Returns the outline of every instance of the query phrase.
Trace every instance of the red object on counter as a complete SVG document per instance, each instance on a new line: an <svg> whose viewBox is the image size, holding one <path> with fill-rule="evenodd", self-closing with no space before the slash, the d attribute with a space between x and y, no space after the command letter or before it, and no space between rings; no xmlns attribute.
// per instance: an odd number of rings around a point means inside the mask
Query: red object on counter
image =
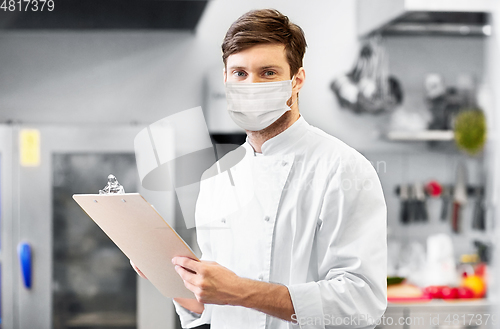
<svg viewBox="0 0 500 329"><path fill-rule="evenodd" d="M474 292L470 289L466 287L459 287L457 290L458 298L465 299L475 298L474 297Z"/></svg>
<svg viewBox="0 0 500 329"><path fill-rule="evenodd" d="M432 300L433 299L428 296L424 295L420 297L388 297L388 302L393 303L409 303L428 302Z"/></svg>
<svg viewBox="0 0 500 329"><path fill-rule="evenodd" d="M441 293L443 299L454 299L458 298L459 294L458 293L458 288L454 287L449 287L447 286L442 288Z"/></svg>
<svg viewBox="0 0 500 329"><path fill-rule="evenodd" d="M469 288L461 286L462 287L438 286L429 286L424 289L424 293L426 297L434 299L442 299L446 300L455 299L465 299L476 298L474 292Z"/></svg>
<svg viewBox="0 0 500 329"><path fill-rule="evenodd" d="M424 289L424 293L425 293L431 298L442 298L442 290L447 286L429 286Z"/></svg>

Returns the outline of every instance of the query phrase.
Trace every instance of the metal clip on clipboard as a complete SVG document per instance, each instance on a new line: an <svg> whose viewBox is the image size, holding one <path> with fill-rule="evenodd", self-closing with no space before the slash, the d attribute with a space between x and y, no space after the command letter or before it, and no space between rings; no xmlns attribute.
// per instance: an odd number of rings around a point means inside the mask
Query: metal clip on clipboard
<svg viewBox="0 0 500 329"><path fill-rule="evenodd" d="M108 177L108 181L106 186L102 189L104 190L99 190L99 194L125 194L125 192L124 188L118 181L116 177L112 174L111 173Z"/></svg>

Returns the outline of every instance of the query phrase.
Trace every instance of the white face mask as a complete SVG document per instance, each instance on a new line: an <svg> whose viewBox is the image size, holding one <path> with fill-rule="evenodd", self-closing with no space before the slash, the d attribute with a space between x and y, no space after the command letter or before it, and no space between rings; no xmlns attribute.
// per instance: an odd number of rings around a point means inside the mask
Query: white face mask
<svg viewBox="0 0 500 329"><path fill-rule="evenodd" d="M292 97L292 80L258 83L248 83L226 82L225 87L226 91L227 107L230 116L237 125L246 130L255 131L261 130L269 126L282 116L286 111L290 110L292 105L288 106L287 101Z"/></svg>

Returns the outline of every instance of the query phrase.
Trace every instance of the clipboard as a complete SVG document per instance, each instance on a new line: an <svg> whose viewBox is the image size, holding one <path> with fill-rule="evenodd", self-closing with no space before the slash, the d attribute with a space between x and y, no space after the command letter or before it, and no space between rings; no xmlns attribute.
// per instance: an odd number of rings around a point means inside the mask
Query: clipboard
<svg viewBox="0 0 500 329"><path fill-rule="evenodd" d="M139 193L127 193L123 194L74 194L73 198L80 206L130 260L135 263L148 279L165 297L176 298L186 298L195 299L195 295L185 287L184 282L175 270L171 260L174 256L183 256L198 260L192 250L177 233Z"/></svg>

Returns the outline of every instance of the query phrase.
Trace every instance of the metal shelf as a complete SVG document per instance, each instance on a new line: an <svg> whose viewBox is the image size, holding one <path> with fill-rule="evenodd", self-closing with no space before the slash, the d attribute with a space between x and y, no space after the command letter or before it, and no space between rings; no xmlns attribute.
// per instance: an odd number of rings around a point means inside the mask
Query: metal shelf
<svg viewBox="0 0 500 329"><path fill-rule="evenodd" d="M423 131L391 131L386 134L386 139L393 141L450 141L454 140L454 132L451 130L425 130Z"/></svg>

